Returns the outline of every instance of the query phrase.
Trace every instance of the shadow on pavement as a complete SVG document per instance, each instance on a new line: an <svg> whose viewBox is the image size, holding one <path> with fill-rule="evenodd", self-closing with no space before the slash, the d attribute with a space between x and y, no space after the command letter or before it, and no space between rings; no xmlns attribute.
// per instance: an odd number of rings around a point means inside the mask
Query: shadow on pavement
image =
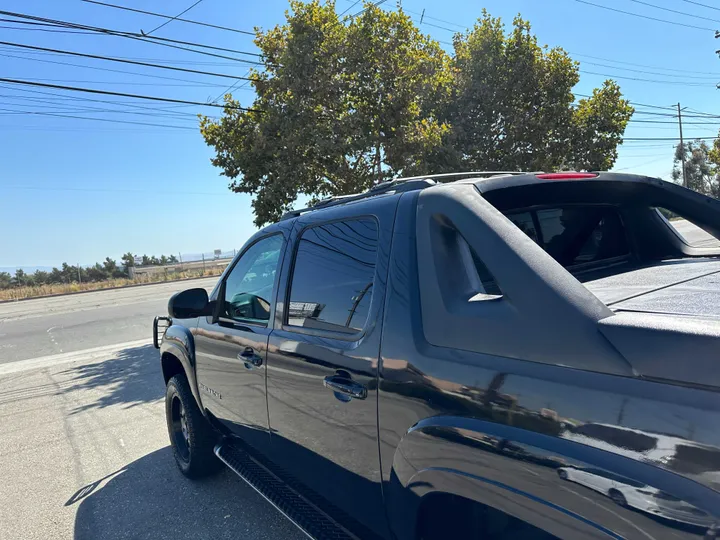
<svg viewBox="0 0 720 540"><path fill-rule="evenodd" d="M162 399L164 395L164 388L158 351L150 345L123 349L112 358L71 368L61 372L62 376L70 377L69 381L63 385L63 392L70 393L80 390L97 390L101 392L96 399L75 408L71 413L77 413L85 410L123 404L130 407Z"/></svg>
<svg viewBox="0 0 720 540"><path fill-rule="evenodd" d="M176 468L170 448L165 447L136 460L122 469L84 487L71 496L65 506L79 505L75 519L74 540L115 540L132 538L165 539L234 539L305 538L296 528L249 487L226 469L214 477L200 481L189 481Z"/></svg>

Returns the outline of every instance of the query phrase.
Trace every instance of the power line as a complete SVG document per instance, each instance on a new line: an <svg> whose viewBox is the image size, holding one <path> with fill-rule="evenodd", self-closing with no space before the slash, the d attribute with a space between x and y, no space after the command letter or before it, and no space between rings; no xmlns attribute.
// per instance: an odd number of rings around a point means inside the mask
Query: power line
<svg viewBox="0 0 720 540"><path fill-rule="evenodd" d="M701 3L693 0L682 0L688 3L711 9L720 11L720 8Z"/></svg>
<svg viewBox="0 0 720 540"><path fill-rule="evenodd" d="M696 76L684 74L664 73L653 71L648 71L625 67L621 67L594 62L584 61L583 64L613 69L633 72L647 74L688 79L717 80L720 78L720 74L713 76Z"/></svg>
<svg viewBox="0 0 720 540"><path fill-rule="evenodd" d="M633 63L599 57L583 54L579 54L567 51L573 57L589 58L609 62L639 67L643 67L653 69L657 69L682 73L690 73L712 75L720 78L720 72L701 72L694 70L687 70L675 68L664 68L664 67Z"/></svg>
<svg viewBox="0 0 720 540"><path fill-rule="evenodd" d="M53 187L18 186L10 186L0 185L0 189L15 190L51 191L91 192L124 193L155 193L167 195L169 193L176 195L195 195L218 196L226 196L229 192L220 193L202 192L194 192L178 191L174 189L169 191L140 190L136 189L118 189L96 188L87 188Z"/></svg>
<svg viewBox="0 0 720 540"><path fill-rule="evenodd" d="M672 138L665 138L662 137L658 138L624 138L623 141L678 141L681 139L678 137ZM695 137L692 139L701 140L713 140L720 139L720 137Z"/></svg>
<svg viewBox="0 0 720 540"><path fill-rule="evenodd" d="M189 11L204 0L198 0L174 17L172 17L158 26L152 30L146 33L141 31L144 35L149 35L173 21L178 19L182 15Z"/></svg>
<svg viewBox="0 0 720 540"><path fill-rule="evenodd" d="M76 67L95 70L115 73L128 74L143 77L148 77L158 79L180 81L178 82L198 83L198 81L173 77L169 77L157 75L107 68L95 66L89 66L65 62L41 59L37 58L32 58L0 53L0 56L5 57L31 61ZM206 83L208 86L217 86L211 83Z"/></svg>
<svg viewBox="0 0 720 540"><path fill-rule="evenodd" d="M695 29L707 31L716 31L712 28L702 27L657 18L645 15L634 13L605 6L584 0L573 0L576 2L611 11L658 22Z"/></svg>
<svg viewBox="0 0 720 540"><path fill-rule="evenodd" d="M647 104L636 102L628 102L633 105L638 106L659 109L668 110L672 110L674 115L675 106L664 106ZM576 96L587 98L591 98L593 96L587 94L575 93Z"/></svg>
<svg viewBox="0 0 720 540"><path fill-rule="evenodd" d="M23 114L49 116L54 117L76 119L123 124L129 124L146 126L168 128L172 128L197 131L197 128L192 128L187 126L183 126L130 121L126 120L106 119L102 118L84 117L73 115L34 111L20 111L9 109L4 109L0 108L0 110L23 113Z"/></svg>
<svg viewBox="0 0 720 540"><path fill-rule="evenodd" d="M212 103L192 101L141 95L77 87L59 85L4 78L0 78L0 82L33 86L91 93L105 95L110 95L140 99L173 103L179 103L221 108L225 108L226 106ZM233 109L251 112L264 112L258 109L239 107L229 107Z"/></svg>
<svg viewBox="0 0 720 540"><path fill-rule="evenodd" d="M352 4L347 8L341 12L338 16L341 17L344 15L358 4L362 0L354 0Z"/></svg>
<svg viewBox="0 0 720 540"><path fill-rule="evenodd" d="M16 43L0 41L0 45L4 45L32 50L45 51L74 56L96 59L142 66L198 74L227 78L243 80L255 80L242 77L219 73L196 70L186 68L182 68L174 66L166 66L144 62L123 59L105 56L61 50Z"/></svg>
<svg viewBox="0 0 720 540"><path fill-rule="evenodd" d="M0 14L18 18L46 23L44 26L78 29L83 30L87 30L101 34L109 35L131 39L195 53L220 58L241 62L259 64L258 62L236 58L232 57L170 44L171 43L177 43L191 46L255 56L261 56L257 53L254 53L190 42L154 36L145 36L139 33L119 31L101 27L97 27L59 20L12 12L4 11L0 11Z"/></svg>
<svg viewBox="0 0 720 540"><path fill-rule="evenodd" d="M668 84L699 87L715 87L716 85L712 83L689 82L691 83L680 81L667 81L634 77L595 72L591 71L579 70L580 73L613 78L660 84Z"/></svg>
<svg viewBox="0 0 720 540"><path fill-rule="evenodd" d="M629 0L632 2L650 7L661 10L685 16L713 22L720 23L720 20L713 19L705 17L687 13L682 11L672 9L660 6L647 2L640 0Z"/></svg>
<svg viewBox="0 0 720 540"><path fill-rule="evenodd" d="M6 97L29 100L40 100L41 102L74 101L100 103L118 105L128 107L135 109L153 111L174 109L180 107L186 107L189 105L174 105L163 107L150 107L124 101L115 101L99 99L95 99L84 96L71 96L38 90L23 88L18 88L10 86L0 85L0 88L45 96L52 96L40 98L32 96L20 95L3 95ZM196 118L196 114L182 111L173 111L177 115L187 115Z"/></svg>
<svg viewBox="0 0 720 540"><path fill-rule="evenodd" d="M81 0L84 2L122 10L144 14L178 21L186 23L198 25L248 35L255 36L254 32L228 27L192 20L161 14L132 8L93 0Z"/></svg>

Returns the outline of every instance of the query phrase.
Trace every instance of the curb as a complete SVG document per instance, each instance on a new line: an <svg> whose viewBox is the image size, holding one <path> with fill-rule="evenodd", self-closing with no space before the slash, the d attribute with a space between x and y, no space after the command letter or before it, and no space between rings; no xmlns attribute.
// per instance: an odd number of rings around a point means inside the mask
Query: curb
<svg viewBox="0 0 720 540"><path fill-rule="evenodd" d="M169 283L206 279L214 277L220 278L220 275L216 276L204 276L179 279L146 283L141 283L128 285L118 286L81 291L76 291L64 293L60 293L34 296L16 299L4 300L0 300L0 304L23 302L24 301L39 299L82 294L104 291L139 287Z"/></svg>

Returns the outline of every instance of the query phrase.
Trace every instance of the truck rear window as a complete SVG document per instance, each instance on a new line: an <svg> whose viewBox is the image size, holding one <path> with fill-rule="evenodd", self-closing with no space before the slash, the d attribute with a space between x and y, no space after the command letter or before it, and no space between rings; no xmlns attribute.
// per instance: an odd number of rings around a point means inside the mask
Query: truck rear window
<svg viewBox="0 0 720 540"><path fill-rule="evenodd" d="M598 263L627 256L629 251L626 235L620 216L615 208L606 206L568 206L508 213L507 217L554 258L565 267L569 267L591 263Z"/></svg>

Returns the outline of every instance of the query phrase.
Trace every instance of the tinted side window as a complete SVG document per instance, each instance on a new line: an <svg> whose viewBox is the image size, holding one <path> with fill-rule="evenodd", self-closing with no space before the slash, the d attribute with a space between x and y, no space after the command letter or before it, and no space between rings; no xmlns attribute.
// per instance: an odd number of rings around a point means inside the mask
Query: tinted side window
<svg viewBox="0 0 720 540"><path fill-rule="evenodd" d="M704 248L716 248L720 247L720 241L714 237L709 233L691 221L671 211L661 208L656 209L665 220L667 225L673 229L681 238L685 243L693 247Z"/></svg>
<svg viewBox="0 0 720 540"><path fill-rule="evenodd" d="M606 207L572 207L568 208L539 210L537 214L546 251L562 264L568 266L612 258L627 255L629 251L622 222L616 211Z"/></svg>
<svg viewBox="0 0 720 540"><path fill-rule="evenodd" d="M277 268L283 243L282 235L275 235L259 241L250 247L240 258L226 279L224 301L222 313L222 317L238 320L248 320L262 322L268 322L270 311L270 305Z"/></svg>
<svg viewBox="0 0 720 540"><path fill-rule="evenodd" d="M540 243L532 216L531 212L523 212L515 214L508 214L507 217L523 232L537 243Z"/></svg>
<svg viewBox="0 0 720 540"><path fill-rule="evenodd" d="M355 333L363 328L367 319L371 299L377 252L377 225L374 219L364 218L319 225L305 230L299 240L290 291L287 323L295 326L348 333Z"/></svg>

